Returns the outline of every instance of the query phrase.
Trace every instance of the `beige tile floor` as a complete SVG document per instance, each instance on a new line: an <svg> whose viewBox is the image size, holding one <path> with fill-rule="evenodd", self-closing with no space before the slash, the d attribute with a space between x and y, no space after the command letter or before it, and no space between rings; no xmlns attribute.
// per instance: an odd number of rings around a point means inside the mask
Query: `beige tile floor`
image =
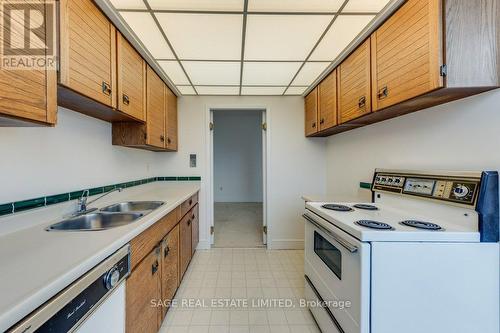
<svg viewBox="0 0 500 333"><path fill-rule="evenodd" d="M177 306L170 309L160 331L162 333L206 332L225 333L283 332L294 333L320 332L308 310L300 307L299 299L303 297L304 292L303 251L291 250L241 249L224 248L199 251L194 256L176 296ZM282 299L282 306L271 301ZM268 304L259 303L259 300L268 300Z"/></svg>
<svg viewBox="0 0 500 333"><path fill-rule="evenodd" d="M214 208L215 227L214 242L214 247L246 248L263 247L262 222L263 224L262 211L262 203L243 203L235 202L233 203L215 203Z"/></svg>

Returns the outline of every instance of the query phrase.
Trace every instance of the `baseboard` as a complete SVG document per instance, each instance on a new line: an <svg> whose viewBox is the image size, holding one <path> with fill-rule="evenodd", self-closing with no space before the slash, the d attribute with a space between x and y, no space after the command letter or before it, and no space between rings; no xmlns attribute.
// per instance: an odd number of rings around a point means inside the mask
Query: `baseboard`
<svg viewBox="0 0 500 333"><path fill-rule="evenodd" d="M197 250L206 250L211 248L211 246L210 241L205 240L205 241L200 240L197 247Z"/></svg>
<svg viewBox="0 0 500 333"><path fill-rule="evenodd" d="M294 249L303 250L304 248L304 240L302 239L275 239L273 240L268 240L268 249L277 250Z"/></svg>

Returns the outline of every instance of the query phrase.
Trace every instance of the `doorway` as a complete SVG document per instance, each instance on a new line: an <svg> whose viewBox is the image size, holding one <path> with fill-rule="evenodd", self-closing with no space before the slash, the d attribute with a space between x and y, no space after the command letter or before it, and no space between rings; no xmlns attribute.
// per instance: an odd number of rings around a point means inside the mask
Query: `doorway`
<svg viewBox="0 0 500 333"><path fill-rule="evenodd" d="M213 180L212 184L213 204L213 246L227 248L253 248L265 246L266 240L265 227L265 147L266 137L262 127L265 122L265 111L259 110L211 109L212 137L212 152Z"/></svg>

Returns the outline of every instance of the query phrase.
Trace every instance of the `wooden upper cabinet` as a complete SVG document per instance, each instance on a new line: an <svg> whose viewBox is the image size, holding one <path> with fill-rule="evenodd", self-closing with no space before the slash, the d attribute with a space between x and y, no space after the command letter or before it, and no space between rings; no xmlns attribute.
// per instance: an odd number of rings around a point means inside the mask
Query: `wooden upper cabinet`
<svg viewBox="0 0 500 333"><path fill-rule="evenodd" d="M161 299L160 260L159 247L148 254L143 260L132 272L126 282L126 333L157 333L160 324L159 320L160 316L158 307L151 306L151 300L156 300Z"/></svg>
<svg viewBox="0 0 500 333"><path fill-rule="evenodd" d="M443 79L439 72L442 64L442 29L441 0L409 0L392 16L372 34L371 42L372 62L373 107L374 111L393 105L443 87Z"/></svg>
<svg viewBox="0 0 500 333"><path fill-rule="evenodd" d="M9 69L5 67L0 69L0 126L19 126L46 125L53 125L56 123L57 109L57 101L56 92L57 80L56 67L41 69L27 69L15 68ZM10 38L11 37L10 45L24 45L24 32L15 27L23 25L11 24ZM47 23L45 32L37 35L41 40L29 41L36 44L30 46L42 49L48 44L52 34L47 34L47 30L51 28ZM6 11L2 20L11 22L17 20L13 17L10 17L10 12ZM55 45L53 45L53 54L46 53L44 56L48 63L55 54ZM49 14L48 7L43 6L43 15L47 18ZM3 46L4 42L3 36L8 32L7 31L0 35L0 42ZM26 50L25 55L32 57L30 50Z"/></svg>
<svg viewBox="0 0 500 333"><path fill-rule="evenodd" d="M165 111L165 85L159 76L147 65L147 127L147 144L159 148L165 148L165 128L166 124Z"/></svg>
<svg viewBox="0 0 500 333"><path fill-rule="evenodd" d="M178 287L180 282L179 277L179 225L176 225L167 235L162 242L162 249L161 253L162 259L161 286L162 300L167 301L172 300ZM162 308L162 318L164 317L168 309L165 305Z"/></svg>
<svg viewBox="0 0 500 333"><path fill-rule="evenodd" d="M91 0L60 0L60 67L59 80L60 84L82 95L92 99L112 108L117 108L116 69L116 31L113 25Z"/></svg>
<svg viewBox="0 0 500 333"><path fill-rule="evenodd" d="M335 68L319 85L318 109L319 117L319 131L327 129L337 125L337 71Z"/></svg>
<svg viewBox="0 0 500 333"><path fill-rule="evenodd" d="M339 123L341 124L357 118L371 112L371 85L370 80L371 76L370 53L370 39L367 39L350 55L342 62L338 68L338 76L339 88L338 92L339 110Z"/></svg>
<svg viewBox="0 0 500 333"><path fill-rule="evenodd" d="M318 87L315 87L305 98L305 135L310 136L318 132Z"/></svg>
<svg viewBox="0 0 500 333"><path fill-rule="evenodd" d="M123 112L139 120L146 121L146 64L140 55L124 37L121 33L117 32L117 78L118 100L118 109Z"/></svg>
<svg viewBox="0 0 500 333"><path fill-rule="evenodd" d="M165 86L165 90L166 112L166 148L170 151L177 151L178 147L178 116L177 101L177 97L169 88Z"/></svg>

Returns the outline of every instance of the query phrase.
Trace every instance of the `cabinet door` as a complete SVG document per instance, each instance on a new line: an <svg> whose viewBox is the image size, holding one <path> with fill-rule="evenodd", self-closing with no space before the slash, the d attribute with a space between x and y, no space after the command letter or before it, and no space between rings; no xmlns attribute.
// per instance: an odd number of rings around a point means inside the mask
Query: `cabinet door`
<svg viewBox="0 0 500 333"><path fill-rule="evenodd" d="M372 35L372 63L373 107L374 111L396 104L444 86L440 74L440 67L442 63L441 8L441 0L409 0L377 30Z"/></svg>
<svg viewBox="0 0 500 333"><path fill-rule="evenodd" d="M147 144L153 146L161 148L165 148L165 101L164 84L160 77L147 65Z"/></svg>
<svg viewBox="0 0 500 333"><path fill-rule="evenodd" d="M167 301L172 300L179 285L179 224L173 229L172 229L162 242L162 249L161 253L162 259L161 288L163 301ZM164 317L168 309L165 305L162 309L162 318Z"/></svg>
<svg viewBox="0 0 500 333"><path fill-rule="evenodd" d="M333 127L337 124L337 71L336 69L328 75L319 85L319 98L318 96L319 103L318 107L319 117L319 130L321 131Z"/></svg>
<svg viewBox="0 0 500 333"><path fill-rule="evenodd" d="M60 0L60 73L59 79L61 84L81 94L111 107L116 108L116 89L115 85L116 77L116 31L113 25L91 0Z"/></svg>
<svg viewBox="0 0 500 333"><path fill-rule="evenodd" d="M53 68L48 67L44 69L33 69L27 70L14 68L10 70L6 68L1 68L0 73L0 114L15 118L49 124L56 124L57 104L56 93L57 79L55 67ZM24 33L19 29L15 29L17 25L11 23L9 32L10 40L10 45L24 45ZM31 41L33 47L40 48L44 47L52 36L45 33L37 35L43 39L40 43L37 41ZM5 11L3 19L6 22L17 22L16 18L9 16L15 11ZM50 7L36 8L44 13L40 13L47 18L52 13L49 13ZM0 120L0 126L4 125L15 124L7 120ZM0 44L4 44L4 36L8 33L5 31L0 37ZM30 56L30 49L23 54L22 48L17 51L23 55ZM51 59L52 54L46 54L47 64ZM49 24L46 24L46 30L49 30ZM4 2L6 6L9 2Z"/></svg>
<svg viewBox="0 0 500 333"><path fill-rule="evenodd" d="M159 308L151 305L151 300L158 300L161 296L160 266L159 247L148 254L143 260L132 272L126 282L126 333L157 333L159 326Z"/></svg>
<svg viewBox="0 0 500 333"><path fill-rule="evenodd" d="M363 43L348 57L344 60L338 68L339 82L339 123L343 123L354 119L371 112L371 79L370 39L368 39Z"/></svg>
<svg viewBox="0 0 500 333"><path fill-rule="evenodd" d="M123 112L128 114L142 121L146 121L146 64L140 55L124 37L118 31L117 36L117 65L118 109Z"/></svg>
<svg viewBox="0 0 500 333"><path fill-rule="evenodd" d="M195 252L199 241L199 205L197 205L192 209L191 213L192 239L192 245L191 243L192 250L192 254L193 256Z"/></svg>
<svg viewBox="0 0 500 333"><path fill-rule="evenodd" d="M166 147L167 149L173 151L177 151L178 147L178 121L177 98L174 93L172 93L170 89L165 86L166 96L166 110L167 114L166 119L166 138L167 136Z"/></svg>
<svg viewBox="0 0 500 333"><path fill-rule="evenodd" d="M192 237L191 220L191 216L192 215L188 214L183 217L179 225L180 227L180 269L179 273L181 280L188 266L191 259L192 253Z"/></svg>
<svg viewBox="0 0 500 333"><path fill-rule="evenodd" d="M317 123L318 121L318 86L305 97L305 135L308 136L317 133L318 129Z"/></svg>

